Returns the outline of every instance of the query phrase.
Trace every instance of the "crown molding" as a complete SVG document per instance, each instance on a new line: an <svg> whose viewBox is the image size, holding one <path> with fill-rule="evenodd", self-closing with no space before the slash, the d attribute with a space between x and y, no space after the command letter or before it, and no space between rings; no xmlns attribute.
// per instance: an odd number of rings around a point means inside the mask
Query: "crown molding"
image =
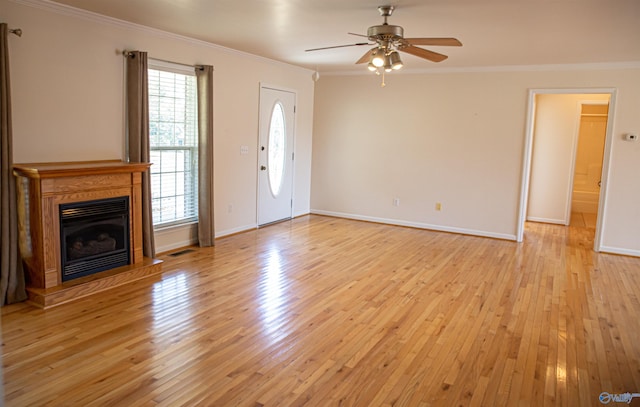
<svg viewBox="0 0 640 407"><path fill-rule="evenodd" d="M539 72L562 71L585 71L608 70L640 69L640 61L630 61L628 62L585 63L567 64L515 65L491 66L451 67L441 68L408 69L404 69L390 73L389 75L426 74L459 73L484 73L507 72ZM372 75L372 73L365 69L365 70L334 71L320 72L323 76L351 76Z"/></svg>
<svg viewBox="0 0 640 407"><path fill-rule="evenodd" d="M102 24L140 31L159 37L183 41L190 44L269 63L271 64L295 68L310 72L316 72L312 69L272 59L226 47L213 43L181 35L118 19L54 2L50 0L8 0L12 2ZM514 65L456 67L440 67L417 69L403 69L391 75L421 74L456 73L525 72L572 71L612 70L629 69L640 69L640 61L629 61L625 62L586 63L564 64ZM318 71L324 76L349 76L372 75L368 70L326 71Z"/></svg>
<svg viewBox="0 0 640 407"><path fill-rule="evenodd" d="M462 67L439 68L407 70L406 73L410 74L415 73L437 73L441 72L445 73L466 72L528 72L537 71L541 72L546 71L584 71L607 70L636 69L640 69L640 61L632 61L628 62L583 63L567 64L550 64L528 65L512 65L494 66Z"/></svg>
<svg viewBox="0 0 640 407"><path fill-rule="evenodd" d="M310 69L249 53L226 47L213 43L177 34L111 17L47 0L8 0L15 3L44 10L101 24L140 31L158 37L182 41L193 45L207 48L251 59L276 65L299 69L310 72L315 71Z"/></svg>

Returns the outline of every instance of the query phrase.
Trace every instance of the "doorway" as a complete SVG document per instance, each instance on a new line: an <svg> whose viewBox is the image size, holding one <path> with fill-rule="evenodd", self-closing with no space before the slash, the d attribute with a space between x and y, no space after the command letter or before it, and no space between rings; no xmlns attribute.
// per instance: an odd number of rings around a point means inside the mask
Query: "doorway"
<svg viewBox="0 0 640 407"><path fill-rule="evenodd" d="M571 205L571 211L569 224L574 226L594 228L596 224L601 183L602 165L608 117L608 101L581 102L580 111L580 120L574 164Z"/></svg>
<svg viewBox="0 0 640 407"><path fill-rule="evenodd" d="M517 232L517 241L521 242L524 237L525 220L539 221L569 225L571 213L574 178L576 166L576 153L578 145L578 134L582 105L589 102L593 104L608 103L609 119L605 125L606 131L599 178L600 184L596 208L594 250L599 252L606 204L607 179L609 171L609 163L613 115L615 103L615 89L576 89L530 90L526 127L526 134L523 163L521 196Z"/></svg>
<svg viewBox="0 0 640 407"><path fill-rule="evenodd" d="M261 85L260 91L259 114L258 174L258 206L257 213L258 227L284 220L291 219L293 204L293 181L295 96L294 92Z"/></svg>

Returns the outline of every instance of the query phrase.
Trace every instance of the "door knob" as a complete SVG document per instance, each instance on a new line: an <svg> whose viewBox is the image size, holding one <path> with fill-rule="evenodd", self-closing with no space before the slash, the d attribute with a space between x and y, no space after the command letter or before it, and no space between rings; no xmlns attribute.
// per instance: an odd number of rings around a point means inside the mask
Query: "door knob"
<svg viewBox="0 0 640 407"><path fill-rule="evenodd" d="M267 167L263 165L259 168L263 171L264 171L268 168Z"/></svg>

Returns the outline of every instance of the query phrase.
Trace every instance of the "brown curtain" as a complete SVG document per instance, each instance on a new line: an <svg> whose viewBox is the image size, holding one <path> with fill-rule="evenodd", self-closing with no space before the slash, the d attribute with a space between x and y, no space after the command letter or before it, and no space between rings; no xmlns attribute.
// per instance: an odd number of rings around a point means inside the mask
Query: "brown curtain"
<svg viewBox="0 0 640 407"><path fill-rule="evenodd" d="M8 25L3 22L0 26L0 138L0 168L0 239L1 243L0 256L0 285L1 305L9 304L26 300L25 282L22 261L20 257L17 237L18 233L15 179L12 172L13 163L10 91L9 59L8 42Z"/></svg>
<svg viewBox="0 0 640 407"><path fill-rule="evenodd" d="M198 238L200 247L215 246L215 234L213 208L213 97L212 85L213 81L213 66L198 66L196 69L198 109L198 130L199 136L198 167Z"/></svg>
<svg viewBox="0 0 640 407"><path fill-rule="evenodd" d="M133 51L127 53L126 85L128 156L129 162L150 162L148 106L148 67L147 52ZM153 229L151 194L150 171L146 170L142 175L142 216L143 238L143 255L150 258L155 257L155 247Z"/></svg>

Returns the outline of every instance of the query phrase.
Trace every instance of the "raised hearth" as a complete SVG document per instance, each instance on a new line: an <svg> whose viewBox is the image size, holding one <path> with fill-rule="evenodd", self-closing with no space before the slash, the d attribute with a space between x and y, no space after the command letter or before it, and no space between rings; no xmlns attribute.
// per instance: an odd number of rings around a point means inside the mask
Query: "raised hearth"
<svg viewBox="0 0 640 407"><path fill-rule="evenodd" d="M50 307L149 276L161 272L161 261L144 257L142 251L141 174L149 168L149 163L125 163L121 161L92 161L85 162L26 164L15 164L14 170L17 180L20 249L26 274L28 299L31 303L44 308ZM68 213L94 203L115 201L121 210L117 218L101 215L96 218L97 232L92 232L93 226L87 228L82 236L73 228L65 231L65 223L69 221ZM103 253L112 248L120 259L104 267ZM78 267L82 270L78 275L69 277Z"/></svg>

